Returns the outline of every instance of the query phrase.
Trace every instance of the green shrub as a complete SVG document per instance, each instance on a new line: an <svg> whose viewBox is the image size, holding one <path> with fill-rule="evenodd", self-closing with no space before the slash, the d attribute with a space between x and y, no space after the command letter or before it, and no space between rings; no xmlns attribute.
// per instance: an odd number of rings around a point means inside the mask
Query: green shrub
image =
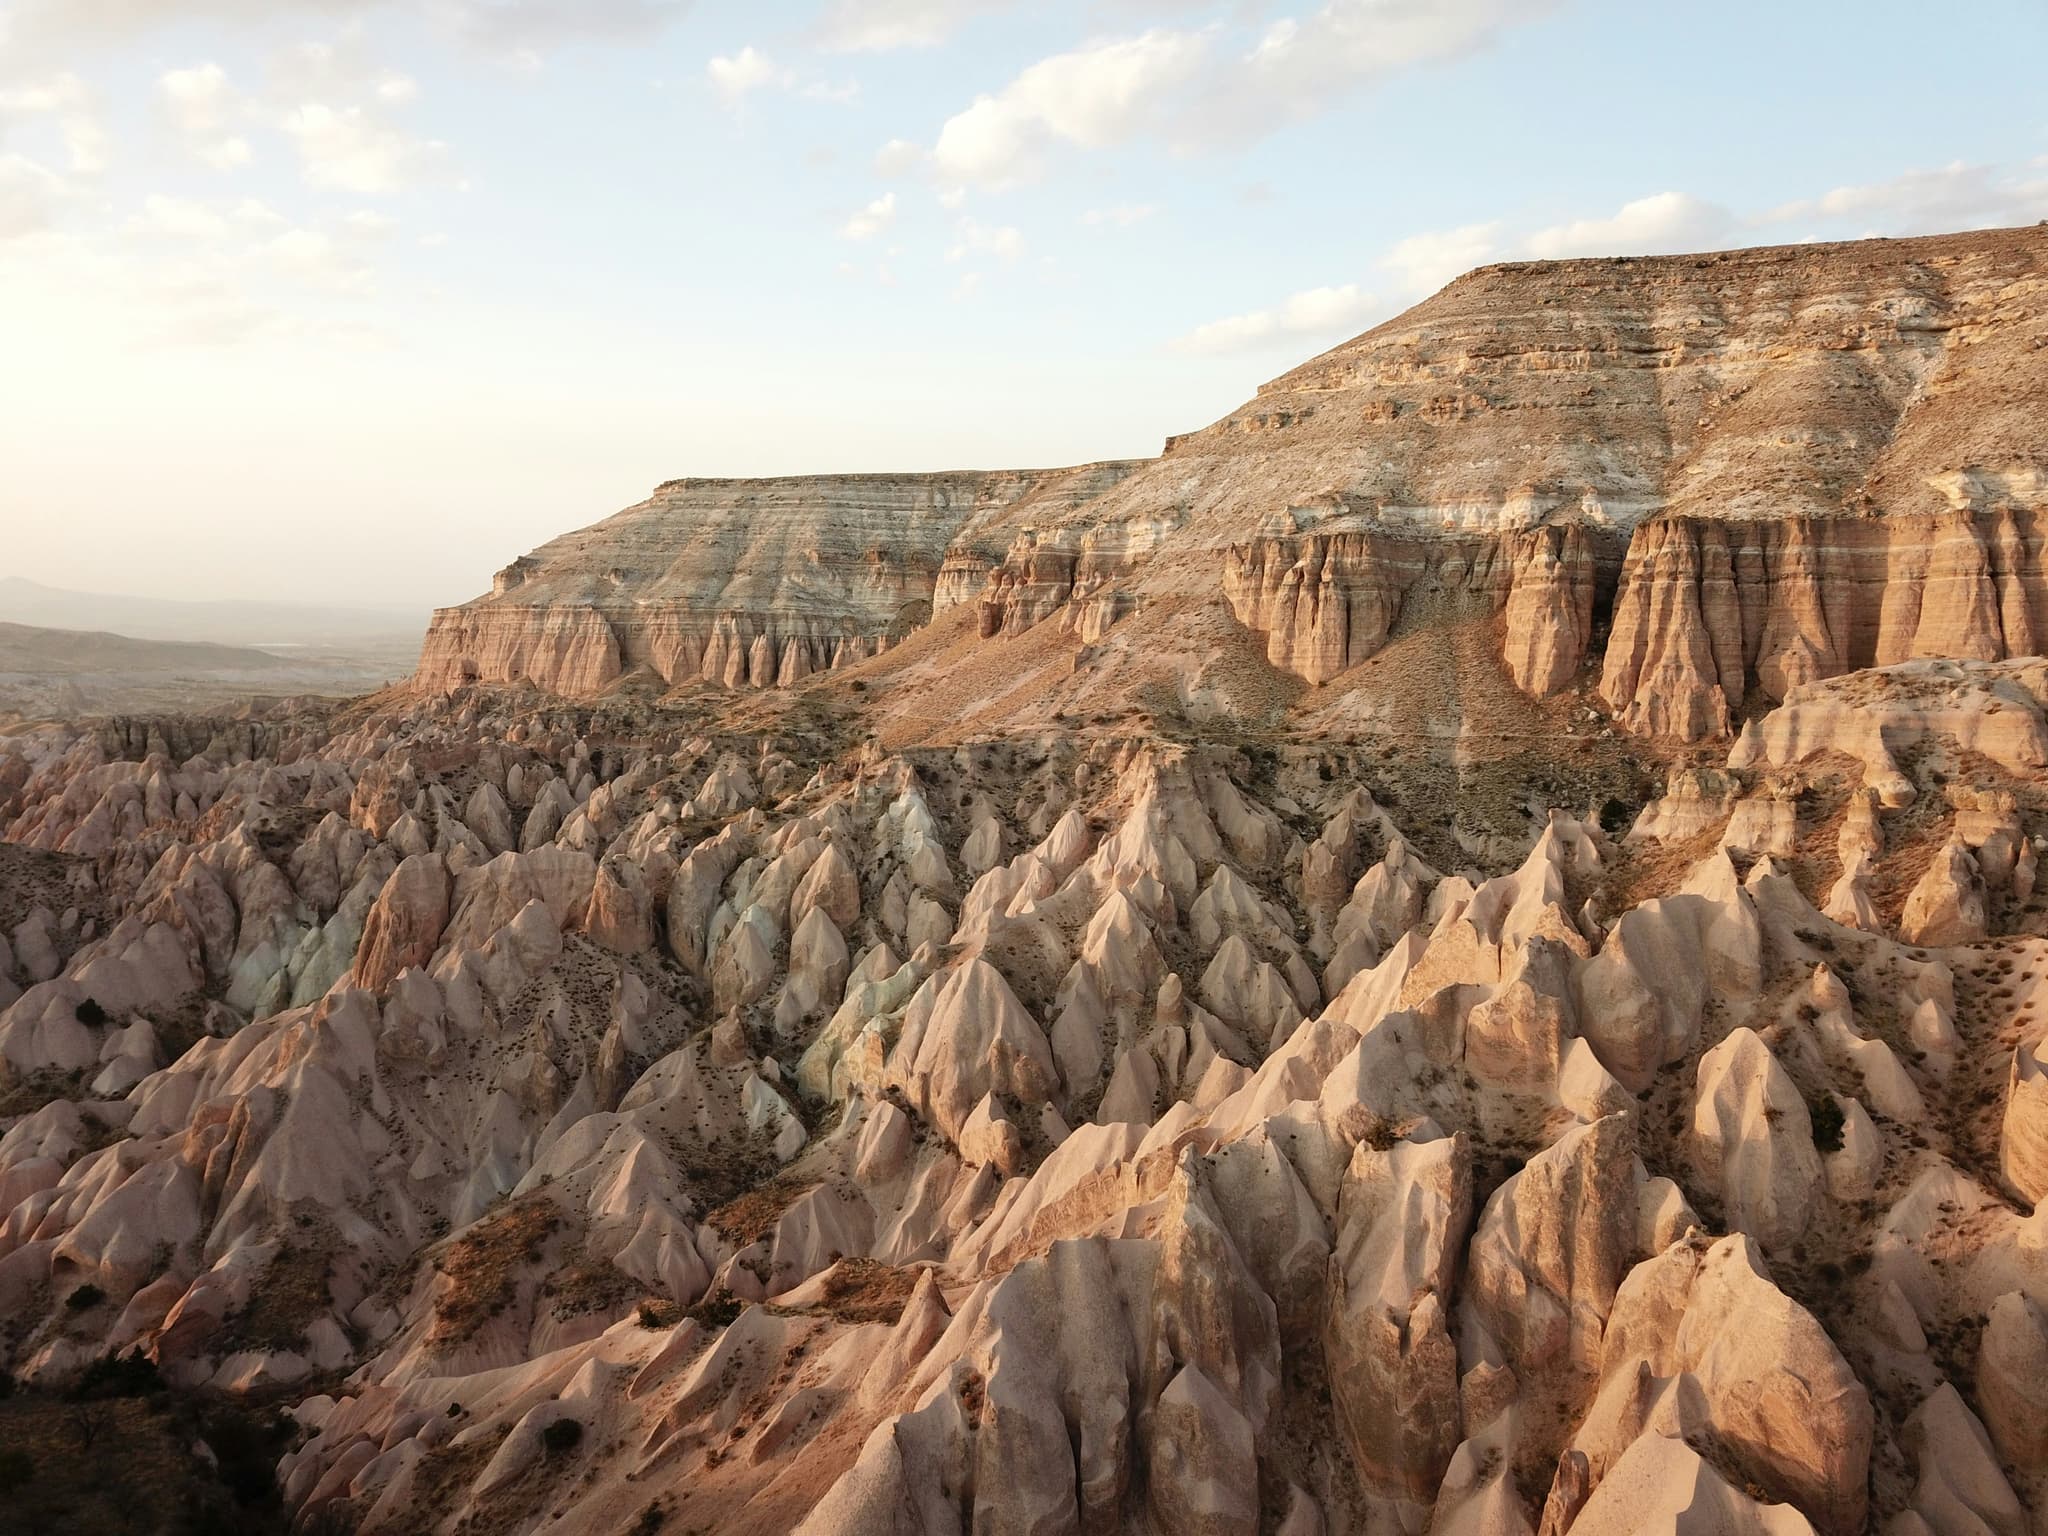
<svg viewBox="0 0 2048 1536"><path fill-rule="evenodd" d="M1825 1154L1842 1149L1845 1118L1841 1107L1831 1095L1824 1094L1809 1103L1808 1107L1814 1142L1817 1149Z"/></svg>
<svg viewBox="0 0 2048 1536"><path fill-rule="evenodd" d="M123 1355L108 1354L90 1364L70 1389L69 1396L76 1400L87 1400L154 1396L166 1388L155 1364L137 1349Z"/></svg>
<svg viewBox="0 0 2048 1536"><path fill-rule="evenodd" d="M109 1016L104 1008L95 998L87 997L78 1004L74 1010L75 1018L79 1023L92 1027L103 1026L109 1022Z"/></svg>
<svg viewBox="0 0 2048 1536"><path fill-rule="evenodd" d="M88 1282L77 1287L66 1296L65 1305L68 1310L75 1312L85 1311L98 1305L105 1299L105 1292L95 1284Z"/></svg>
<svg viewBox="0 0 2048 1536"><path fill-rule="evenodd" d="M703 1299L683 1311L685 1315L710 1328L723 1328L735 1321L744 1309L745 1303L722 1288L706 1295Z"/></svg>
<svg viewBox="0 0 2048 1536"><path fill-rule="evenodd" d="M543 1448L550 1455L570 1451L580 1443L583 1433L583 1423L573 1418L562 1418L552 1422L543 1429L541 1436Z"/></svg>

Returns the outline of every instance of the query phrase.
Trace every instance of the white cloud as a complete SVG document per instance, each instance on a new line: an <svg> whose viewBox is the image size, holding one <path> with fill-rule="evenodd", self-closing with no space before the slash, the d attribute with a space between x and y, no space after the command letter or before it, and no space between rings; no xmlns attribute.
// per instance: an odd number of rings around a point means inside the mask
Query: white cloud
<svg viewBox="0 0 2048 1536"><path fill-rule="evenodd" d="M158 28L193 22L252 23L303 17L323 22L362 17L377 11L415 9L399 0L20 0L9 15L12 43L26 49L55 49L145 34ZM687 11L692 0L429 0L415 6L441 27L486 50L511 53L589 42L629 42L653 36Z"/></svg>
<svg viewBox="0 0 2048 1536"><path fill-rule="evenodd" d="M788 86L791 82L790 74L778 67L766 53L748 45L732 56L714 56L707 65L707 73L714 89L729 103L737 103L752 91L771 86Z"/></svg>
<svg viewBox="0 0 2048 1536"><path fill-rule="evenodd" d="M254 157L249 141L230 129L252 112L252 105L233 87L221 65L208 62L165 72L158 78L158 99L176 134L199 160L218 171L232 169L249 163Z"/></svg>
<svg viewBox="0 0 2048 1536"><path fill-rule="evenodd" d="M255 155L248 141L240 136L233 136L215 142L202 148L199 152L201 160L212 169L224 171L238 168L251 163Z"/></svg>
<svg viewBox="0 0 2048 1536"><path fill-rule="evenodd" d="M88 93L82 80L74 74L66 72L26 84L14 86L0 92L0 113L19 116L56 115L84 109L88 101Z"/></svg>
<svg viewBox="0 0 2048 1536"><path fill-rule="evenodd" d="M1373 295L1361 291L1355 283L1298 292L1274 308L1253 311L1205 324L1179 339L1174 345L1179 351L1201 354L1234 352L1306 337L1333 342L1359 330L1380 307Z"/></svg>
<svg viewBox="0 0 2048 1536"><path fill-rule="evenodd" d="M284 228L290 223L284 216L259 199L243 198L232 207L229 216L238 224L258 228Z"/></svg>
<svg viewBox="0 0 2048 1536"><path fill-rule="evenodd" d="M926 152L922 146L902 138L892 138L875 154L874 165L876 173L885 177L897 177L909 174L919 168L927 158Z"/></svg>
<svg viewBox="0 0 2048 1536"><path fill-rule="evenodd" d="M956 224L956 240L945 256L949 262L960 262L972 255L987 255L1007 263L1015 261L1024 251L1024 238L1016 227L985 225L971 217L964 217Z"/></svg>
<svg viewBox="0 0 2048 1536"><path fill-rule="evenodd" d="M1502 31L1540 20L1558 7L1560 0L1331 0L1304 19L1283 19L1269 26L1249 56L1223 74L1219 99L1202 105L1211 132L1233 138L1240 131L1263 132L1289 119L1313 115L1373 83L1403 71L1466 56L1490 45Z"/></svg>
<svg viewBox="0 0 2048 1536"><path fill-rule="evenodd" d="M1174 91L1191 83L1201 69L1209 43L1207 36L1156 28L1138 36L1099 43L1040 61L1029 67L999 93L983 96L944 123L932 153L938 168L948 179L999 184L1037 174L1047 149L1060 142L1089 148L1114 143L1148 128L1164 127L1162 113Z"/></svg>
<svg viewBox="0 0 2048 1536"><path fill-rule="evenodd" d="M985 94L943 124L933 154L943 172L957 180L1000 184L1038 175L1048 150L1061 144L1094 149L1144 136L1178 148L1243 144L1293 120L1319 113L1392 74L1475 52L1509 27L1539 19L1556 8L1557 0L1330 0L1305 17L1276 20L1249 47L1218 23L1196 29L1160 27L1132 36L1104 39L1032 64L998 92Z"/></svg>
<svg viewBox="0 0 2048 1536"><path fill-rule="evenodd" d="M234 227L225 214L204 204L161 194L152 194L145 199L139 212L129 219L127 229L130 234L174 241L216 242L228 239Z"/></svg>
<svg viewBox="0 0 2048 1536"><path fill-rule="evenodd" d="M1819 197L1785 204L1762 215L1760 224L1783 224L1823 221L1867 221L1881 226L1886 233L1905 234L2031 223L2048 215L2048 160L2017 169L1975 165L1959 161L1934 170L1911 170L1883 181L1837 187Z"/></svg>
<svg viewBox="0 0 2048 1536"><path fill-rule="evenodd" d="M381 215L365 212L350 215L325 228L297 225L253 198L223 205L154 193L118 228L124 240L106 245L96 256L114 274L113 287L128 289L137 313L146 317L146 329L157 342L216 345L244 341L258 335L330 329L322 313L331 301L354 305L375 291L375 275L364 253L388 225Z"/></svg>
<svg viewBox="0 0 2048 1536"><path fill-rule="evenodd" d="M1127 228L1151 218L1159 211L1159 205L1151 203L1138 204L1120 204L1108 207L1088 209L1080 217L1080 222L1091 227L1113 226Z"/></svg>
<svg viewBox="0 0 2048 1536"><path fill-rule="evenodd" d="M844 51L878 51L931 46L944 41L969 16L1003 9L1014 0L830 0L816 27L818 42L825 48Z"/></svg>
<svg viewBox="0 0 2048 1536"><path fill-rule="evenodd" d="M347 293L368 293L373 281L370 269L327 232L294 227L270 239L263 251L275 268L308 287L329 289Z"/></svg>
<svg viewBox="0 0 2048 1536"><path fill-rule="evenodd" d="M34 162L17 154L0 154L0 241L15 239L42 231L50 226L64 191L62 179Z"/></svg>
<svg viewBox="0 0 2048 1536"><path fill-rule="evenodd" d="M439 144L417 139L359 107L337 107L311 101L287 112L280 125L297 147L308 184L368 195L394 193L414 181L443 148Z"/></svg>
<svg viewBox="0 0 2048 1536"><path fill-rule="evenodd" d="M440 0L439 9L449 17L457 34L496 52L529 52L582 43L625 43L653 38L690 9L693 0ZM297 0L301 5L362 5L365 0Z"/></svg>
<svg viewBox="0 0 2048 1536"><path fill-rule="evenodd" d="M208 62L193 66L166 71L159 77L158 92L175 129L196 139L220 135L238 114L241 105L224 69L218 63Z"/></svg>
<svg viewBox="0 0 2048 1536"><path fill-rule="evenodd" d="M1453 229L1420 233L1397 242L1376 264L1398 275L1400 288L1404 293L1416 295L1429 294L1466 271L1491 259L1497 252L1502 225L1497 221L1462 226Z"/></svg>
<svg viewBox="0 0 2048 1536"><path fill-rule="evenodd" d="M890 192L872 201L848 220L841 230L842 237L855 242L872 238L887 228L894 219L897 203L895 192Z"/></svg>
<svg viewBox="0 0 2048 1536"><path fill-rule="evenodd" d="M70 170L76 175L96 175L106 168L107 134L100 123L92 93L78 76L68 71L0 91L0 120L53 117L65 145Z"/></svg>
<svg viewBox="0 0 2048 1536"><path fill-rule="evenodd" d="M1610 217L1578 220L1538 230L1524 242L1528 254L1545 259L1591 256L1662 254L1712 248L1727 241L1739 225L1727 210L1686 193L1667 191L1629 202Z"/></svg>
<svg viewBox="0 0 2048 1536"><path fill-rule="evenodd" d="M347 99L370 95L392 105L403 104L417 95L416 81L375 61L367 47L365 30L357 24L325 39L311 39L274 51L266 61L267 84L274 97L289 101Z"/></svg>
<svg viewBox="0 0 2048 1536"><path fill-rule="evenodd" d="M738 106L749 94L766 89L794 92L805 99L842 106L857 101L861 90L857 80L832 81L800 78L796 71L779 65L765 52L747 44L736 55L712 57L705 70L715 91L731 106Z"/></svg>

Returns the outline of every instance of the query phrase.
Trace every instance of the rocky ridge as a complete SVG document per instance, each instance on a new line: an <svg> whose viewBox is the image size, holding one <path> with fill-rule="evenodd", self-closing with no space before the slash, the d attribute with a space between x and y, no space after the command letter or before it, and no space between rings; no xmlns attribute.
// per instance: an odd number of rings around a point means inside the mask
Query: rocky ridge
<svg viewBox="0 0 2048 1536"><path fill-rule="evenodd" d="M2040 664L1919 662L1798 684L1713 770L1674 762L1641 808L1595 797L1448 836L1401 755L1322 739L1246 749L1076 731L889 752L843 733L855 716L736 738L673 706L538 707L517 693L248 718L42 728L0 741L8 905L0 1043L10 1094L0 1145L0 1347L24 1382L55 1387L109 1354L140 1353L181 1389L285 1400L299 1429L278 1470L289 1507L341 1530L613 1530L647 1518L718 1530L1560 1531L2022 1532L2043 1497L2037 1361L2048 1347L2039 1041L2048 993L2048 914L2034 888L2048 817L2048 677Z"/></svg>

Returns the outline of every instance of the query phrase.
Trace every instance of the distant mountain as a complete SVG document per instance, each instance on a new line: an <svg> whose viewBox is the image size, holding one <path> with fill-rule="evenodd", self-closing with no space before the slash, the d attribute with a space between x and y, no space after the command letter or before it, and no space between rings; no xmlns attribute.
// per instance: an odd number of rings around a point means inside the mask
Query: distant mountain
<svg viewBox="0 0 2048 1536"><path fill-rule="evenodd" d="M415 640L424 630L429 614L425 608L398 606L325 606L296 603L235 600L175 600L67 590L16 577L0 577L0 621L59 629L106 632L142 640L209 642L228 645L299 646L407 638Z"/></svg>

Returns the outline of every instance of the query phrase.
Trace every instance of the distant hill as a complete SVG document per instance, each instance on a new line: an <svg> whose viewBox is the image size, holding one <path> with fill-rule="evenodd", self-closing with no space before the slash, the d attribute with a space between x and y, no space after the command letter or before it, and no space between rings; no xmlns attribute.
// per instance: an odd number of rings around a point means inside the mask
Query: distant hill
<svg viewBox="0 0 2048 1536"><path fill-rule="evenodd" d="M0 621L0 719L79 718L99 714L210 709L251 699L305 694L344 697L366 693L408 676L416 640L405 634L283 644L279 651L209 642L150 639L103 631L41 627Z"/></svg>
<svg viewBox="0 0 2048 1536"><path fill-rule="evenodd" d="M338 606L239 600L176 600L68 590L17 577L0 577L0 621L57 629L99 631L146 640L210 642L223 645L320 646L404 637L416 644L429 616L427 609L398 606Z"/></svg>
<svg viewBox="0 0 2048 1536"><path fill-rule="evenodd" d="M0 621L0 674L76 675L81 674L209 674L281 671L293 666L291 662L258 649L206 643L143 639L105 632L42 628Z"/></svg>

